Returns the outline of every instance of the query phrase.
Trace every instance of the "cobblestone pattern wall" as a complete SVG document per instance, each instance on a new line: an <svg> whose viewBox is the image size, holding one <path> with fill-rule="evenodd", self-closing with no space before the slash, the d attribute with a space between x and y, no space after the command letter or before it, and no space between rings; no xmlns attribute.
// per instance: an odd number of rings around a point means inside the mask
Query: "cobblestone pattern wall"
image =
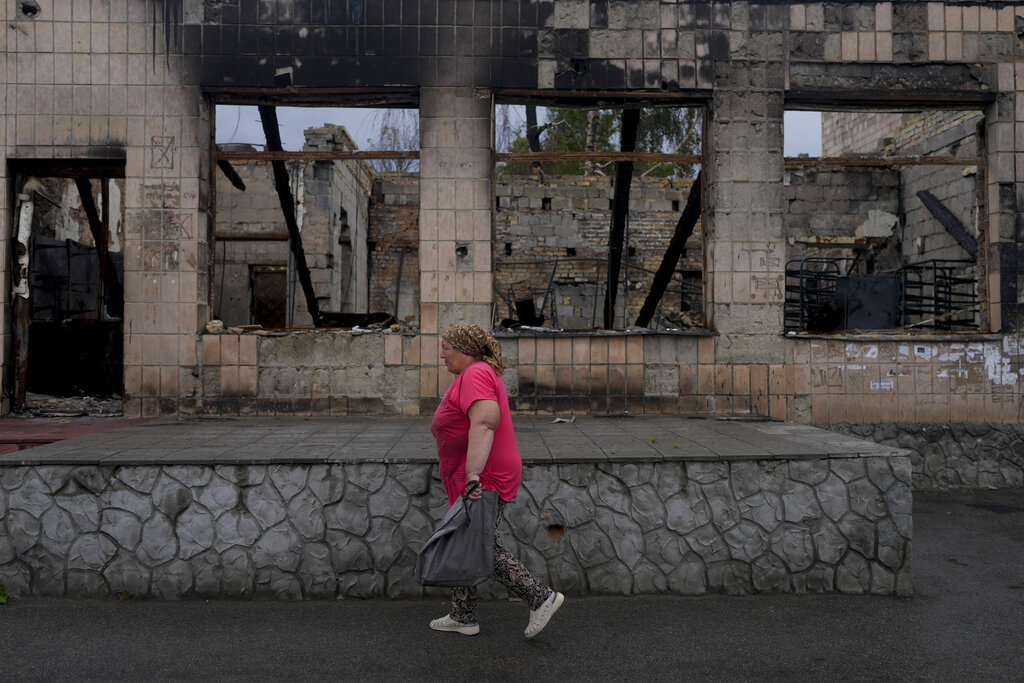
<svg viewBox="0 0 1024 683"><path fill-rule="evenodd" d="M0 469L0 580L11 595L182 598L270 596L282 599L353 597L417 597L425 592L411 576L417 550L447 506L434 465L354 463L331 465L9 467ZM508 509L503 538L540 579L574 594L809 592L911 594L911 500L909 460L878 457L828 460L557 465L526 467L519 497ZM484 594L503 595L501 585L486 583Z"/></svg>
<svg viewBox="0 0 1024 683"><path fill-rule="evenodd" d="M906 423L872 424L857 424L841 423L824 427L843 434L851 434L880 443L909 450L913 471L913 489L926 490L1015 488L1024 486L1024 424L964 423L940 424Z"/></svg>

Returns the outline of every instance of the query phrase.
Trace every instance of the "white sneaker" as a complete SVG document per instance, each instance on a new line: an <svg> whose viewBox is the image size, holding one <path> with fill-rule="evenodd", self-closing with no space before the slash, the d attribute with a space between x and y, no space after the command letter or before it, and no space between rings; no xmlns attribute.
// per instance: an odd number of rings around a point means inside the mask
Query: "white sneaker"
<svg viewBox="0 0 1024 683"><path fill-rule="evenodd" d="M525 635L527 639L532 638L540 633L545 627L550 619L560 607L564 601L564 595L558 592L552 592L548 599L536 610L531 610L528 625L525 630Z"/></svg>
<svg viewBox="0 0 1024 683"><path fill-rule="evenodd" d="M444 615L446 616L430 621L430 629L442 631L456 632L468 636L479 634L480 628L478 623L464 623L456 621L449 615Z"/></svg>

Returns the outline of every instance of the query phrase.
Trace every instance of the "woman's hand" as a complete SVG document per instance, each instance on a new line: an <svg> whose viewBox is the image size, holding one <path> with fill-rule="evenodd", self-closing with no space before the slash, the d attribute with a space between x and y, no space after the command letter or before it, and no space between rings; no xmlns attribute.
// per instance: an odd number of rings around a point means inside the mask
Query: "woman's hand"
<svg viewBox="0 0 1024 683"><path fill-rule="evenodd" d="M467 480L467 483L465 488L467 497L471 500L479 500L482 496L482 488L479 484L479 477Z"/></svg>

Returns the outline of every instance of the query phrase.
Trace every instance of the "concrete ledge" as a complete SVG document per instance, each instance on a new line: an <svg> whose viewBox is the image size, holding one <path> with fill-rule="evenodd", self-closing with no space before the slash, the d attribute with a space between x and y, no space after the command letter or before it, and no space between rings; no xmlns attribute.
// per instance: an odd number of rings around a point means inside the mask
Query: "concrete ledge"
<svg viewBox="0 0 1024 683"><path fill-rule="evenodd" d="M0 466L73 465L239 465L376 463L436 463L436 448L426 417L303 418L297 417L236 418L228 417L163 418L0 456ZM679 461L751 460L871 457L906 453L898 448L805 425L753 418L688 418L664 415L581 417L555 422L552 416L520 415L513 418L524 464L664 462Z"/></svg>
<svg viewBox="0 0 1024 683"><path fill-rule="evenodd" d="M394 448L370 461L365 452L402 439L389 421L369 422L361 434L362 453L344 451L361 460L337 463L202 461L217 456L209 435L194 440L192 464L161 462L154 451L148 464L120 464L115 438L87 464L85 450L39 447L58 463L0 464L0 580L12 595L93 596L127 595L165 599L269 596L281 599L421 596L426 592L411 578L415 554L447 506L433 463L388 461ZM911 465L905 452L782 422L730 425L736 444L723 437L703 445L705 460L663 457L686 432L700 445L699 431L683 419L661 436L616 437L616 420L605 420L597 460L585 461L589 446L562 459L527 465L519 497L506 510L505 541L541 579L574 594L821 592L910 595L911 591ZM795 439L807 429L819 436L817 456L807 441L804 453L791 458L780 452L758 458L749 440L760 433L764 453L772 443L764 429ZM324 439L277 428L260 437L263 445L276 440L283 452L300 447L311 451ZM565 444L548 444L549 455L580 436L568 429ZM484 594L503 595L501 586L485 584ZM245 445L223 443L218 447L244 451ZM426 454L403 451L404 457L426 459ZM532 436L545 444L549 430ZM623 450L614 463L606 454ZM348 444L328 444L340 453ZM160 457L182 459L165 450ZM577 430L598 429L584 422ZM524 443L532 438L523 424Z"/></svg>

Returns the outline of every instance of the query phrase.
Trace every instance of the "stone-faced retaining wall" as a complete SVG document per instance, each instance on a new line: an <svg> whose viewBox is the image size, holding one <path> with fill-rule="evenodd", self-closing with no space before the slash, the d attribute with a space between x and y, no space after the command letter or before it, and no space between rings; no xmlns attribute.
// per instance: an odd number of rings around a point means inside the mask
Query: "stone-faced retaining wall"
<svg viewBox="0 0 1024 683"><path fill-rule="evenodd" d="M285 599L424 595L411 575L416 552L447 507L434 464L352 462L341 464L236 465L12 466L0 468L0 580L11 595L182 598L270 596ZM706 462L528 464L518 499L507 508L504 537L536 575L560 589L575 594L807 592L911 594L911 487L909 457L885 456ZM502 587L488 583L484 588L502 596Z"/></svg>
<svg viewBox="0 0 1024 683"><path fill-rule="evenodd" d="M1024 424L967 423L937 424L907 423L871 424L851 424L820 425L843 434L852 434L881 444L909 450L913 471L913 489L918 490L943 490L961 488L1005 488L1024 487Z"/></svg>

